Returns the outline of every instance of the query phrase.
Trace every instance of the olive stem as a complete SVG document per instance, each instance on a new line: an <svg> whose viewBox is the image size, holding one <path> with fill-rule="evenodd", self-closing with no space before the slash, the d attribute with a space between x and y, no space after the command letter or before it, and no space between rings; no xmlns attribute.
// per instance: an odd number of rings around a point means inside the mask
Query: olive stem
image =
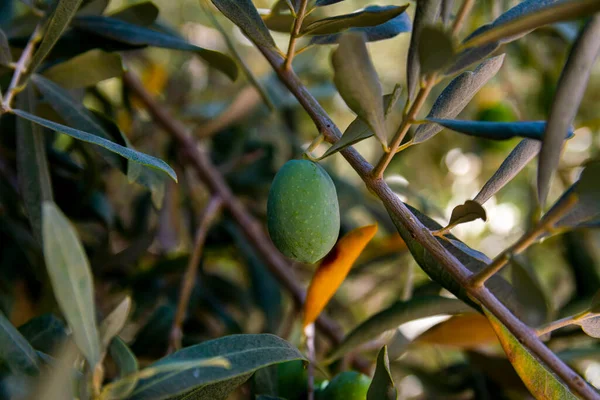
<svg viewBox="0 0 600 400"><path fill-rule="evenodd" d="M304 333L306 337L307 354L308 362L307 374L308 392L308 400L314 400L314 371L315 373L314 363L316 362L315 339L315 329L314 324L308 324L304 329Z"/></svg>

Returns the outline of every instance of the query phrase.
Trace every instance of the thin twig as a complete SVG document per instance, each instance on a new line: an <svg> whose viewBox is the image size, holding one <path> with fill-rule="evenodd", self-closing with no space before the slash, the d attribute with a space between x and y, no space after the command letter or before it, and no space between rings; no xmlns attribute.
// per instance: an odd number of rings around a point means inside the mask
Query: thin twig
<svg viewBox="0 0 600 400"><path fill-rule="evenodd" d="M452 36L456 36L460 31L464 22L475 4L475 0L464 0L458 13L453 23L452 30Z"/></svg>
<svg viewBox="0 0 600 400"><path fill-rule="evenodd" d="M494 259L494 261L472 277L470 281L470 286L475 288L483 286L487 280L502 269L514 255L518 255L524 251L536 241L541 236L551 230L555 223L563 217L577 202L577 198L573 195L566 200L562 205L553 210L545 217L530 231L524 235L512 246L504 251Z"/></svg>
<svg viewBox="0 0 600 400"><path fill-rule="evenodd" d="M477 288L469 287L469 281L472 274L454 255L450 253L410 211L382 179L373 175L373 167L351 146L340 152L350 165L363 180L369 190L381 200L392 218L406 230L436 261L440 263L458 284L467 289L468 293L498 318L521 343L558 376L562 379L573 392L586 399L600 399L598 394L581 376L576 373L543 344L532 329L520 320L484 286ZM335 143L341 138L341 132L326 112L301 82L293 71L281 68L284 61L278 53L255 43L270 63L282 81L308 113L319 131L329 143Z"/></svg>
<svg viewBox="0 0 600 400"><path fill-rule="evenodd" d="M305 18L308 0L301 0L299 10L296 16L292 30L288 47L287 55L283 69L290 70L293 59L295 55L295 50L300 31Z"/></svg>
<svg viewBox="0 0 600 400"><path fill-rule="evenodd" d="M566 317L549 323L537 329L536 333L539 337L547 334L560 328L575 324L582 321L592 318L598 317L598 314L591 313L587 310L575 315Z"/></svg>
<svg viewBox="0 0 600 400"><path fill-rule="evenodd" d="M15 65L15 69L12 76L11 81L8 88L2 103L2 109L5 113L11 110L11 104L14 97L19 92L21 81L20 83L21 78L27 71L28 65L32 57L36 45L41 38L42 25L38 24L34 30L30 38L19 59Z"/></svg>
<svg viewBox="0 0 600 400"><path fill-rule="evenodd" d="M195 235L193 251L188 262L186 271L182 278L179 300L170 335L170 343L168 353L181 349L181 341L183 334L182 328L191 295L196 281L197 271L207 234L212 223L222 207L222 200L217 196L212 198L206 208L199 226Z"/></svg>

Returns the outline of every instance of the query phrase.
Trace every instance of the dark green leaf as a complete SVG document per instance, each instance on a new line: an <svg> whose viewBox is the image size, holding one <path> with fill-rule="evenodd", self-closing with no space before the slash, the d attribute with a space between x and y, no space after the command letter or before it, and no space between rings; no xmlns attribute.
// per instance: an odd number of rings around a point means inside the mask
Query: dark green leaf
<svg viewBox="0 0 600 400"><path fill-rule="evenodd" d="M95 318L95 308L92 275L87 257L75 230L67 219L53 202L44 202L42 206L43 214L43 233L44 255L48 272L57 301L72 331L75 342L93 369L100 360L100 343Z"/></svg>
<svg viewBox="0 0 600 400"><path fill-rule="evenodd" d="M357 28L372 27L380 25L400 15L408 8L408 4L401 6L394 6L366 9L343 15L322 19L306 25L301 30L301 35L327 35L339 33L351 28Z"/></svg>
<svg viewBox="0 0 600 400"><path fill-rule="evenodd" d="M5 363L13 374L19 374L34 375L39 372L39 366L38 357L34 349L4 315L1 311L0 313L0 362Z"/></svg>
<svg viewBox="0 0 600 400"><path fill-rule="evenodd" d="M539 157L538 172L538 200L543 208L551 185L551 180L558 165L564 137L575 117L587 85L588 80L595 60L600 52L600 14L590 20L583 29L572 49L559 81L551 109ZM594 2L599 6L600 2Z"/></svg>
<svg viewBox="0 0 600 400"><path fill-rule="evenodd" d="M534 140L524 139L514 148L498 169L486 183L473 200L483 205L488 200L510 181L538 154L541 147L541 142Z"/></svg>
<svg viewBox="0 0 600 400"><path fill-rule="evenodd" d="M578 348L570 348L560 351L556 352L556 355L563 361L569 364L581 361L596 361L600 360L600 345L593 345L593 346Z"/></svg>
<svg viewBox="0 0 600 400"><path fill-rule="evenodd" d="M600 290L596 292L596 293L592 299L589 309L589 311L596 314L600 314Z"/></svg>
<svg viewBox="0 0 600 400"><path fill-rule="evenodd" d="M105 10L109 4L109 0L96 0L86 1L84 0L82 5L77 12L77 16L92 15L101 15Z"/></svg>
<svg viewBox="0 0 600 400"><path fill-rule="evenodd" d="M344 1L345 0L316 0L315 6L325 6L337 3Z"/></svg>
<svg viewBox="0 0 600 400"><path fill-rule="evenodd" d="M12 61L12 56L7 38L3 30L0 29L0 64L7 65L9 65Z"/></svg>
<svg viewBox="0 0 600 400"><path fill-rule="evenodd" d="M422 28L420 35L420 40L418 44L418 50L420 69L421 75L426 75L440 70L444 68L449 64L453 57L455 52L455 48L454 41L450 33L441 28L430 26L426 26Z"/></svg>
<svg viewBox="0 0 600 400"><path fill-rule="evenodd" d="M19 184L28 218L34 234L40 245L42 244L41 229L42 225L41 212L42 202L52 200L53 196L43 131L39 126L20 118L17 122L17 168ZM27 87L23 95L18 98L19 106L26 110L35 110L35 95L32 87Z"/></svg>
<svg viewBox="0 0 600 400"><path fill-rule="evenodd" d="M385 345L379 352L377 359L376 369L370 386L367 393L367 400L396 400L398 395L397 391L394 385L393 379L390 370L387 347Z"/></svg>
<svg viewBox="0 0 600 400"><path fill-rule="evenodd" d="M169 397L169 400L225 400L229 399L231 394L248 380L252 374L244 374L228 380L212 384L205 385L186 393L173 397Z"/></svg>
<svg viewBox="0 0 600 400"><path fill-rule="evenodd" d="M243 33L253 42L264 47L272 48L276 47L275 43L263 21L257 11L251 0L211 0L214 5L229 19L242 30Z"/></svg>
<svg viewBox="0 0 600 400"><path fill-rule="evenodd" d="M114 77L122 76L123 70L123 66L121 56L116 53L109 53L99 50L92 50L75 57L62 63L55 65L44 71L43 75L67 89L88 87L92 86L101 81Z"/></svg>
<svg viewBox="0 0 600 400"><path fill-rule="evenodd" d="M45 27L43 37L32 58L27 70L27 74L33 73L50 52L68 26L78 9L82 1L83 0L60 0L55 3L55 7Z"/></svg>
<svg viewBox="0 0 600 400"><path fill-rule="evenodd" d="M149 46L194 52L211 66L221 71L233 80L237 78L238 71L235 62L228 56L216 51L206 49L192 44L177 36L135 25L119 19L102 16L86 16L74 18L72 25L79 29L88 32L114 40L132 45Z"/></svg>
<svg viewBox="0 0 600 400"><path fill-rule="evenodd" d="M43 315L33 318L23 325L19 327L19 331L35 349L48 354L53 354L66 339L67 335L66 328L63 322L53 315L51 314L43 314Z"/></svg>
<svg viewBox="0 0 600 400"><path fill-rule="evenodd" d="M136 373L139 369L136 357L123 340L118 337L112 339L109 348L109 352L119 371L119 378L123 378L129 375ZM128 384L122 385L107 389L109 390L104 389L102 393L103 399L126 399L131 393L137 384L137 380L133 379Z"/></svg>
<svg viewBox="0 0 600 400"><path fill-rule="evenodd" d="M44 119L31 114L24 111L15 109L13 112L20 117L31 121L37 124L58 132L66 134L76 139L101 146L128 159L136 162L162 171L168 174L173 180L177 180L176 174L171 167L161 160L128 148L119 145L103 138Z"/></svg>
<svg viewBox="0 0 600 400"><path fill-rule="evenodd" d="M444 118L448 119L456 117L466 106L475 95L498 71L502 65L504 58L504 54L485 61L478 66L473 72L467 71L452 80L448 86L444 89L435 102L427 116L428 119L435 118ZM414 143L419 143L429 139L442 130L439 126L427 124L421 125L416 129L413 139Z"/></svg>
<svg viewBox="0 0 600 400"><path fill-rule="evenodd" d="M328 148L326 152L319 158L319 160L323 159L340 151L347 147L357 143L374 135L373 132L365 122L363 122L361 118L357 117L346 129L341 137L338 141ZM399 97L401 92L401 87L396 85L394 92L383 97L384 107L386 111L385 126L386 124L386 132L389 132L397 128L397 120L391 115Z"/></svg>
<svg viewBox="0 0 600 400"><path fill-rule="evenodd" d="M109 14L109 17L121 20L133 24L143 26L148 26L155 22L159 14L159 9L152 1L143 1L142 2L131 5Z"/></svg>
<svg viewBox="0 0 600 400"><path fill-rule="evenodd" d="M333 52L332 59L334 71L334 82L340 94L346 103L371 129L383 145L387 148L387 135L386 131L382 88L366 47L363 35L350 33L342 37L338 48Z"/></svg>
<svg viewBox="0 0 600 400"><path fill-rule="evenodd" d="M407 301L397 301L386 309L374 315L363 322L346 335L340 345L336 347L328 358L330 360L335 360L343 356L365 342L376 339L378 336L386 331L396 328L404 323L423 318L444 314L458 314L470 311L473 309L460 300L447 298L438 296L424 296L420 297L415 297Z"/></svg>
<svg viewBox="0 0 600 400"><path fill-rule="evenodd" d="M419 61L419 42L422 30L427 25L433 25L440 6L440 0L424 0L416 3L416 7L412 32L407 58L407 78L408 98L412 100L416 89L420 80L421 72Z"/></svg>
<svg viewBox="0 0 600 400"><path fill-rule="evenodd" d="M224 357L230 362L231 368L208 367L198 371L186 371L159 375L151 379L145 379L139 382L131 398L148 400L162 399L189 392L190 390L214 383L221 382L227 387L229 380L243 376L247 379L251 373L260 368L286 361L304 359L301 353L287 342L273 335L265 334L258 335L248 334L246 335L232 335L209 341L183 349L150 365L155 367L173 362L203 359L215 357Z"/></svg>
<svg viewBox="0 0 600 400"><path fill-rule="evenodd" d="M450 219L449 224L453 226L459 224L473 221L477 219L487 220L486 210L478 203L472 200L468 200L463 204L455 207L452 212Z"/></svg>
<svg viewBox="0 0 600 400"><path fill-rule="evenodd" d="M531 326L540 326L548 321L549 313L549 308L544 291L542 289L534 270L518 258L513 258L511 265L511 280L519 300L523 305L524 313L528 314L527 319Z"/></svg>
<svg viewBox="0 0 600 400"><path fill-rule="evenodd" d="M493 140L507 140L515 137L519 137L541 141L544 135L544 131L546 128L546 121L530 121L508 122L474 121L427 118L428 121L441 125L446 128L471 136L480 137ZM570 138L574 135L572 126L566 131L566 139Z"/></svg>
<svg viewBox="0 0 600 400"><path fill-rule="evenodd" d="M365 27L357 27L348 29L346 32L353 33L361 33L365 35L365 40L368 42L373 42L392 38L403 32L409 32L411 29L411 23L410 18L406 12L404 12L380 25ZM341 34L318 35L311 36L310 44L323 45L337 43L341 35ZM368 6L363 10L367 11L378 12L383 9L389 8L395 6Z"/></svg>

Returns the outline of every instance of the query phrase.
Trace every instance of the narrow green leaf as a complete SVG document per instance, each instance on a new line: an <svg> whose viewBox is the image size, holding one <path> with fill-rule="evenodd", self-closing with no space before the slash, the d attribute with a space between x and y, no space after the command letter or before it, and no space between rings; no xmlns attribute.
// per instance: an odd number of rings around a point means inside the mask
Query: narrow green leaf
<svg viewBox="0 0 600 400"><path fill-rule="evenodd" d="M475 121L427 118L428 121L441 125L446 128L471 136L484 138L494 140L506 140L518 137L542 141L547 126L546 121L529 121L507 122ZM573 126L567 128L566 137L563 137L563 141L574 136Z"/></svg>
<svg viewBox="0 0 600 400"><path fill-rule="evenodd" d="M491 312L484 308L485 315L487 316L509 360L529 390L536 398L555 399L575 399L577 398L549 369L533 356Z"/></svg>
<svg viewBox="0 0 600 400"><path fill-rule="evenodd" d="M511 261L511 280L519 300L523 306L524 312L528 314L527 320L531 326L540 326L548 321L549 314L550 310L546 299L546 295L542 289L534 270L526 264L518 257L514 257Z"/></svg>
<svg viewBox="0 0 600 400"><path fill-rule="evenodd" d="M123 340L118 337L114 337L111 342L109 348L110 355L117 366L119 373L119 378L123 379L136 373L139 369L138 362L135 356ZM128 384L114 385L115 386L105 385L101 394L101 399L106 400L126 399L134 389L137 383L137 379L129 379Z"/></svg>
<svg viewBox="0 0 600 400"><path fill-rule="evenodd" d="M115 11L109 14L109 17L121 20L133 24L143 26L148 26L155 22L159 14L159 9L152 1L143 1Z"/></svg>
<svg viewBox="0 0 600 400"><path fill-rule="evenodd" d="M478 66L473 72L467 71L453 79L438 97L427 116L428 119L435 118L443 118L450 119L456 117L466 106L475 95L498 71L502 65L504 58L504 54L485 61ZM420 143L434 136L442 130L440 126L425 124L418 127L415 132L413 139L414 143Z"/></svg>
<svg viewBox="0 0 600 400"><path fill-rule="evenodd" d="M340 94L346 103L372 130L381 143L387 148L387 135L385 127L385 120L382 87L367 50L363 35L349 33L342 37L338 48L333 52L332 59L334 71L334 82Z"/></svg>
<svg viewBox="0 0 600 400"><path fill-rule="evenodd" d="M232 368L206 368L200 371L194 370L157 375L152 379L145 379L139 382L130 399L134 400L145 399L143 400L163 399L185 393L196 388L219 382L227 385L228 380L248 375L260 368L286 361L304 359L301 353L287 342L273 335L265 334L256 335L248 334L246 335L232 335L209 341L183 349L154 363L152 367L168 364L178 361L188 361L213 357L225 357L229 362Z"/></svg>
<svg viewBox="0 0 600 400"><path fill-rule="evenodd" d="M394 329L407 322L419 319L438 315L453 314L458 314L474 310L472 308L460 300L437 296L419 296L406 301L397 301L387 308L372 316L363 322L346 335L340 345L336 347L327 359L332 361L340 358L349 352L355 349L361 344L376 338L381 334L389 330Z"/></svg>
<svg viewBox="0 0 600 400"><path fill-rule="evenodd" d="M116 335L117 336L124 326L131 310L131 298L127 295L124 300L103 320L100 326L99 331L102 348L106 349Z"/></svg>
<svg viewBox="0 0 600 400"><path fill-rule="evenodd" d="M29 75L35 71L52 49L63 33L67 28L72 19L79 8L82 0L58 0L46 26L44 30L43 37L33 56L28 68L27 73Z"/></svg>
<svg viewBox="0 0 600 400"><path fill-rule="evenodd" d="M58 303L72 331L75 342L93 369L100 360L100 343L95 318L95 310L92 275L87 257L75 230L67 219L53 202L44 202L42 207L43 213L43 233L44 255L49 276Z"/></svg>
<svg viewBox="0 0 600 400"><path fill-rule="evenodd" d="M452 61L455 53L455 47L454 40L451 34L442 28L431 26L426 26L421 29L420 40L418 46L418 51L421 74L425 75L442 70Z"/></svg>
<svg viewBox="0 0 600 400"><path fill-rule="evenodd" d="M168 174L173 180L177 181L177 177L173 169L161 160L145 154L119 145L103 138L47 120L21 110L16 109L12 111L18 116L55 131L66 134L76 139L89 143L95 144L105 148L128 159L164 172Z"/></svg>
<svg viewBox="0 0 600 400"><path fill-rule="evenodd" d="M588 80L595 60L600 52L600 15L595 15L584 27L572 49L559 81L551 109L539 157L538 172L538 199L541 206L545 205L552 178L559 162L564 137L575 117L587 85ZM600 2L594 2L600 10Z"/></svg>
<svg viewBox="0 0 600 400"><path fill-rule="evenodd" d="M385 346L379 351L375 372L372 381L367 393L367 400L396 400L398 395L397 391L394 384L390 369L387 346Z"/></svg>
<svg viewBox="0 0 600 400"><path fill-rule="evenodd" d="M105 37L114 40L132 45L149 46L194 52L211 66L226 74L230 79L235 80L238 73L237 66L233 60L228 56L219 52L203 48L192 44L177 36L172 35L129 23L123 20L104 16L86 16L74 18L72 25L81 30Z"/></svg>
<svg viewBox="0 0 600 400"><path fill-rule="evenodd" d="M485 209L478 203L472 200L468 200L463 204L455 207L452 212L449 223L449 225L455 225L473 221L479 219L486 221L487 217Z"/></svg>
<svg viewBox="0 0 600 400"><path fill-rule="evenodd" d="M39 364L36 352L28 342L0 311L0 361L5 364L13 374L36 375L39 371Z"/></svg>
<svg viewBox="0 0 600 400"><path fill-rule="evenodd" d="M66 89L81 88L92 86L101 81L114 77L122 76L123 70L123 63L120 55L116 53L107 53L101 50L95 49L77 56L62 63L57 64L44 71L43 75L47 78L59 84Z"/></svg>
<svg viewBox="0 0 600 400"><path fill-rule="evenodd" d="M519 173L539 152L541 146L541 142L536 140L524 139L514 148L498 169L486 183L473 200L482 205L493 196Z"/></svg>
<svg viewBox="0 0 600 400"><path fill-rule="evenodd" d="M435 21L440 5L440 0L425 0L416 2L416 7L413 26L407 58L407 78L408 98L412 99L419 82L420 81L421 71L419 60L419 45L422 29L427 25L432 25Z"/></svg>
<svg viewBox="0 0 600 400"><path fill-rule="evenodd" d="M388 21L400 15L408 8L408 4L402 6L386 7L382 7L379 9L366 9L357 11L353 13L322 19L308 24L301 29L301 35L326 35L339 33L348 29L353 28L371 27L383 24Z"/></svg>
<svg viewBox="0 0 600 400"><path fill-rule="evenodd" d="M544 7L532 7L530 6L540 2L536 0L529 0L527 6L518 18L511 18L501 23L495 23L491 29L487 29L483 32L473 36L462 45L466 48L485 45L491 43L499 41L504 42L508 37L510 41L544 25L586 17L600 11L600 3L596 0L544 1ZM534 10L530 11L530 7Z"/></svg>
<svg viewBox="0 0 600 400"><path fill-rule="evenodd" d="M264 23L251 0L211 0L214 5L229 19L242 30L243 33L254 43L261 46L269 48L276 48L275 43Z"/></svg>
<svg viewBox="0 0 600 400"><path fill-rule="evenodd" d="M318 6L325 6L337 3L344 1L345 0L316 0L315 5Z"/></svg>
<svg viewBox="0 0 600 400"><path fill-rule="evenodd" d="M22 194L27 215L34 235L41 246L42 242L41 233L42 229L41 206L43 201L51 201L53 196L45 144L44 134L39 126L20 118L17 122L17 169L19 185ZM33 88L27 87L24 94L18 98L18 105L24 109L32 111L35 107L36 101Z"/></svg>
<svg viewBox="0 0 600 400"><path fill-rule="evenodd" d="M374 135L373 131L369 127L361 118L357 117L346 129L341 137L338 141L328 148L326 152L318 159L321 160L342 150ZM402 91L400 86L396 85L393 93L384 96L383 99L386 117L385 118L386 132L389 132L398 127L395 115L392 114Z"/></svg>
<svg viewBox="0 0 600 400"><path fill-rule="evenodd" d="M65 341L67 337L66 327L62 321L52 314L44 314L30 320L18 328L20 332L31 345L35 349L48 354L55 354L55 352Z"/></svg>
<svg viewBox="0 0 600 400"><path fill-rule="evenodd" d="M244 374L225 381L215 383L202 386L178 396L170 397L169 400L226 400L230 398L231 394L247 381L253 374Z"/></svg>
<svg viewBox="0 0 600 400"><path fill-rule="evenodd" d="M10 49L9 43L7 38L6 35L2 29L0 29L0 64L5 65L9 65L12 61L12 55Z"/></svg>

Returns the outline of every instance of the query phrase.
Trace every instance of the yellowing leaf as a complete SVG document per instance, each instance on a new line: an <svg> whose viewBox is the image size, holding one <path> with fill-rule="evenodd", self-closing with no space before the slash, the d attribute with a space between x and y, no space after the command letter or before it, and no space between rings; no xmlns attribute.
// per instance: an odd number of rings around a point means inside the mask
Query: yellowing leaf
<svg viewBox="0 0 600 400"><path fill-rule="evenodd" d="M326 256L317 270L309 286L304 307L304 327L314 322L338 288L342 284L350 269L368 243L374 236L377 230L377 224L358 228L350 232L340 239L331 252Z"/></svg>
<svg viewBox="0 0 600 400"><path fill-rule="evenodd" d="M469 313L453 317L441 323L436 325L419 336L415 341L419 343L431 344L466 349L474 349L492 343L496 340L496 334L486 317L478 313Z"/></svg>
<svg viewBox="0 0 600 400"><path fill-rule="evenodd" d="M577 397L552 373L525 348L492 313L483 307L485 314L489 320L509 360L520 377L528 389L536 399L576 399Z"/></svg>

